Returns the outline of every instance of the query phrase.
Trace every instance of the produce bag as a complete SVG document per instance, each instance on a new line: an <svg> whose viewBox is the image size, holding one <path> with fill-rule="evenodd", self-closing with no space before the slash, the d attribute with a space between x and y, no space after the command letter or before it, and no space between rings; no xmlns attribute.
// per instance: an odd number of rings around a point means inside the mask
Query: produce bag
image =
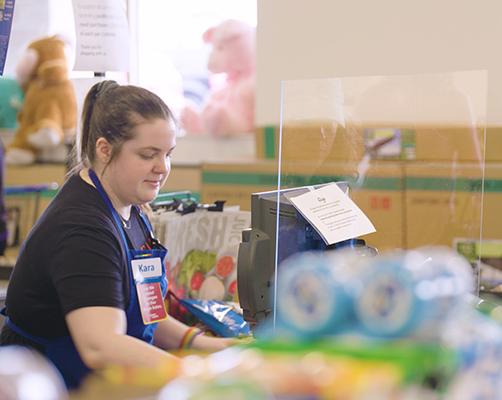
<svg viewBox="0 0 502 400"><path fill-rule="evenodd" d="M242 236L242 230L249 227L251 218L250 212L244 211L230 211L212 212L205 210L198 210L189 214L182 215L173 211L164 211L160 210L155 212L152 221L156 236L159 240L168 250L166 261L166 270L169 282L169 288L177 297L203 300L236 301L237 295L237 257L239 244Z"/></svg>

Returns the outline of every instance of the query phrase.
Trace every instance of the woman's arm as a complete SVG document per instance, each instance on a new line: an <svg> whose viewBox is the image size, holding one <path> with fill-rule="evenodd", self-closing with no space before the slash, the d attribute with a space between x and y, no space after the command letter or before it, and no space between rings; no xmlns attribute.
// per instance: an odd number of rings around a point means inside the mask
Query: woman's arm
<svg viewBox="0 0 502 400"><path fill-rule="evenodd" d="M159 347L165 350L179 349L182 340L189 327L173 318L169 316L166 320L160 322L157 327L154 337L154 344ZM191 347L195 349L207 351L216 351L221 350L236 343L235 339L227 338L219 338L202 335L197 335L194 339Z"/></svg>
<svg viewBox="0 0 502 400"><path fill-rule="evenodd" d="M82 359L87 366L92 369L102 368L111 365L155 367L162 362L177 358L139 339L126 335L126 316L123 310L111 307L83 307L70 312L66 316L66 320L70 333Z"/></svg>

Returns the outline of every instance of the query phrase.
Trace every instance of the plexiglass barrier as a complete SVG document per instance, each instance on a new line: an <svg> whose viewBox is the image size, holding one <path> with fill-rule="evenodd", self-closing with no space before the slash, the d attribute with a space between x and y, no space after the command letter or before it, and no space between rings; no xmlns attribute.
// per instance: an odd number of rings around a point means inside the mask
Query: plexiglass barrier
<svg viewBox="0 0 502 400"><path fill-rule="evenodd" d="M276 268L274 284L274 294L281 279L281 262L295 252L316 249L332 249L338 246L361 246L363 239L366 245L383 253L429 246L446 246L460 253L472 263L477 287L491 283L479 282L479 266L492 241L482 241L502 237L498 223L483 210L485 186L485 174L496 183L497 171L485 167L486 105L487 76L484 70L427 75L350 77L328 79L283 81L282 86L281 122L278 154L279 174L277 205ZM359 235L361 218L356 216L350 205L338 203L338 193L320 191L322 196L311 197L302 213L297 211L285 197L294 197L330 182L344 182L337 187L346 193L376 229L374 233ZM331 240L323 240L317 228L313 228L306 208L312 212ZM288 196L286 189L306 187ZM328 205L315 207L314 201L328 201Z"/></svg>

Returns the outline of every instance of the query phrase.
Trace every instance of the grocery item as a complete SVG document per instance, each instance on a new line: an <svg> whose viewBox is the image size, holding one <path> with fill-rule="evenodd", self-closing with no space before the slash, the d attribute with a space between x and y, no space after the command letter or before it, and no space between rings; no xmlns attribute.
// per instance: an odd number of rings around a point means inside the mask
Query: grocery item
<svg viewBox="0 0 502 400"><path fill-rule="evenodd" d="M446 248L435 248L431 247L391 254L387 256L374 258L366 273L361 278L360 290L356 294L354 307L360 326L366 334L384 337L394 337L411 336L422 339L438 339L441 325L474 288L470 264L461 256Z"/></svg>
<svg viewBox="0 0 502 400"><path fill-rule="evenodd" d="M292 331L292 333L301 337L314 337L326 334L331 334L341 330L352 315L352 301L346 286L342 285L337 278L337 271L323 252L308 252L297 254L287 259L282 263L278 280L278 290L277 313L279 321Z"/></svg>
<svg viewBox="0 0 502 400"><path fill-rule="evenodd" d="M168 250L168 254L166 258L166 270L169 282L169 288L178 298L186 298L225 301L236 301L236 274L238 246L244 229L250 226L250 212L225 210L212 212L203 209L184 215L159 208L151 218L156 236ZM177 311L174 316L180 319L184 319Z"/></svg>
<svg viewBox="0 0 502 400"><path fill-rule="evenodd" d="M250 328L248 323L243 319L242 312L238 312L233 304L211 300L179 299L180 303L201 322L213 332L219 336L226 337L246 336L250 334Z"/></svg>

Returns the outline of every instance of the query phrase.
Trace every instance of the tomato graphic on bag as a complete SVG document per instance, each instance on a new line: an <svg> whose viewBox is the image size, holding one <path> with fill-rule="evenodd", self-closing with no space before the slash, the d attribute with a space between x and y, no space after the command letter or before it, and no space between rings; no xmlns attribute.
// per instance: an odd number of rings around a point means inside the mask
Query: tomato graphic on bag
<svg viewBox="0 0 502 400"><path fill-rule="evenodd" d="M237 280L234 280L229 284L228 289L228 293L233 296L234 295L235 295L237 288Z"/></svg>
<svg viewBox="0 0 502 400"><path fill-rule="evenodd" d="M198 271L193 273L191 280L190 287L190 289L193 291L198 291L200 288L205 278L205 276L202 272Z"/></svg>
<svg viewBox="0 0 502 400"><path fill-rule="evenodd" d="M228 256L223 256L219 258L216 264L215 270L216 274L222 278L226 278L227 277L231 274L235 267L235 263L233 257L226 255Z"/></svg>

